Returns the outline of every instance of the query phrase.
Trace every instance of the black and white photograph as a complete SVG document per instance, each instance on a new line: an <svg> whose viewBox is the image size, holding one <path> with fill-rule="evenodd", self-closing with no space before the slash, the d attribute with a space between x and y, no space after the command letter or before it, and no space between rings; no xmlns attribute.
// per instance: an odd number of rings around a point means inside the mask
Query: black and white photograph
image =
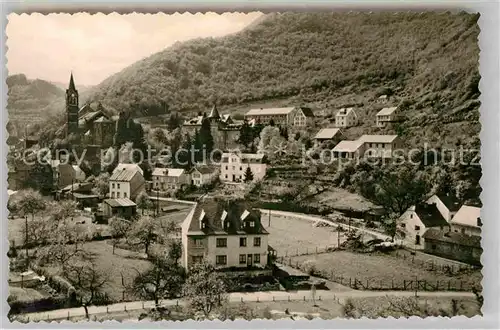
<svg viewBox="0 0 500 330"><path fill-rule="evenodd" d="M141 13L9 14L6 28L7 112L8 229L3 238L8 244L8 320L25 324L42 321L57 322L232 320L290 320L481 316L483 303L483 253L489 248L482 245L481 158L479 13L460 10L384 10L256 12Z"/></svg>

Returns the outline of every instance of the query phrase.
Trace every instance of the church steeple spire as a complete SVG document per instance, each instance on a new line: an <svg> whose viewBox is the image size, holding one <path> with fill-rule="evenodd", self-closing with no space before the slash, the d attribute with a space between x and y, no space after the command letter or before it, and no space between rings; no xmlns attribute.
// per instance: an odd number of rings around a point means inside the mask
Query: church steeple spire
<svg viewBox="0 0 500 330"><path fill-rule="evenodd" d="M76 89L73 76L72 71L70 77L69 87L68 89L73 91L77 90Z"/></svg>

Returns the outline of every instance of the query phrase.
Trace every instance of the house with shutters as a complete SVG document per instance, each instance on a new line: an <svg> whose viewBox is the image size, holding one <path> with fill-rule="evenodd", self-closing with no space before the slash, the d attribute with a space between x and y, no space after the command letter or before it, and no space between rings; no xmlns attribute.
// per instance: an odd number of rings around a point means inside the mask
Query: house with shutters
<svg viewBox="0 0 500 330"><path fill-rule="evenodd" d="M183 222L181 231L182 251L182 265L187 269L195 263L205 261L213 265L218 269L246 269L253 268L262 269L267 268L268 260L268 234L261 222L261 214L259 210L253 208L246 200L226 200L209 197L203 197L196 205L187 216Z"/></svg>

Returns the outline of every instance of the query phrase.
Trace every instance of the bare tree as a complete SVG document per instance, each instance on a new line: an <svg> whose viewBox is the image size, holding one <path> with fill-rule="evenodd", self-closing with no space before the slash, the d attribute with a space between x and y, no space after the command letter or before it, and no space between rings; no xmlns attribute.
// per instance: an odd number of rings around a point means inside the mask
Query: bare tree
<svg viewBox="0 0 500 330"><path fill-rule="evenodd" d="M48 203L45 201L40 193L32 189L27 189L18 192L11 206L20 211L24 216L29 214L32 216L32 220L34 220L34 214L45 209Z"/></svg>
<svg viewBox="0 0 500 330"><path fill-rule="evenodd" d="M189 302L190 307L197 312L202 312L207 318L215 307L221 306L227 292L225 284L221 275L217 272L213 266L205 262L200 263L196 263L190 270L185 284L184 283L183 291L184 295Z"/></svg>
<svg viewBox="0 0 500 330"><path fill-rule="evenodd" d="M138 221L134 223L131 229L130 235L131 239L135 240L138 245L142 245L145 249L145 253L148 254L149 248L156 240L158 236L156 230L157 232L157 222L152 217L148 216L142 216Z"/></svg>
<svg viewBox="0 0 500 330"><path fill-rule="evenodd" d="M141 298L154 300L156 305L158 306L159 300L165 297L169 298L178 296L181 291L184 278L184 270L180 267L172 260L161 258L155 258L152 267L143 273L139 273L134 280L131 288L133 293Z"/></svg>
<svg viewBox="0 0 500 330"><path fill-rule="evenodd" d="M128 221L122 218L112 217L108 222L113 240L113 255L115 252L115 247L121 237L125 237L126 238L132 224Z"/></svg>
<svg viewBox="0 0 500 330"><path fill-rule="evenodd" d="M103 289L109 281L106 272L99 270L93 260L89 260L79 259L69 265L65 274L70 283L75 287L80 302L84 308L87 319L89 318L88 308L99 296L103 294Z"/></svg>

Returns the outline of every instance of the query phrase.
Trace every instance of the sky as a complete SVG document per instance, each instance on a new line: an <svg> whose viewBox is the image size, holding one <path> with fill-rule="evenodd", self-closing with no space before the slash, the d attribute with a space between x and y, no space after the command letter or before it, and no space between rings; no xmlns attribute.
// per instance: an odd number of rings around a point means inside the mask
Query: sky
<svg viewBox="0 0 500 330"><path fill-rule="evenodd" d="M7 37L7 67L10 74L23 73L30 79L38 78L54 82L67 83L72 70L77 85L96 85L114 73L141 59L164 49L178 41L183 41L200 37L215 37L227 35L241 30L261 15L258 11L251 13L225 13L221 15L215 13L197 14L157 14L153 15L137 14L122 15L114 13L109 15L100 14L92 15L82 13L73 15L65 14L52 14L48 15L34 14L9 14L6 31Z"/></svg>

